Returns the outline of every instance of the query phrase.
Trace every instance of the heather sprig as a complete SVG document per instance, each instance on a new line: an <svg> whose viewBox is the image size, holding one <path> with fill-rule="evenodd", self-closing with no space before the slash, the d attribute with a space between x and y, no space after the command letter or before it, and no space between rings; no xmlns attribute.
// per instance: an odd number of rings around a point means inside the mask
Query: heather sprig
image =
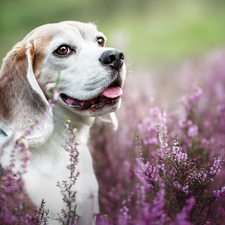
<svg viewBox="0 0 225 225"><path fill-rule="evenodd" d="M136 159L138 166L139 167L135 170L134 171L136 175L143 183L146 188L152 188L157 186L158 188L158 182L160 178L159 173L160 169L162 169L163 174L164 172L164 170L163 165L157 165L159 164L152 165L148 160L147 163L145 158L143 158L142 148L141 144L140 137L139 135L135 135L135 146L137 154L137 158Z"/></svg>
<svg viewBox="0 0 225 225"><path fill-rule="evenodd" d="M43 200L45 199L43 199L40 206L39 205L39 209L38 213L40 216L40 220L42 223L40 224L45 225L49 224L48 223L48 221L49 215L48 217L49 212L50 211L45 209L45 203L47 203Z"/></svg>
<svg viewBox="0 0 225 225"><path fill-rule="evenodd" d="M214 196L217 202L218 201L222 198L225 197L225 186L224 186L220 189L222 190L216 190L218 191L214 190L213 193Z"/></svg>
<svg viewBox="0 0 225 225"><path fill-rule="evenodd" d="M42 219L41 219L37 209L32 215L26 214L26 206L24 200L25 195L26 191L24 186L24 182L22 178L22 174L26 172L26 168L28 164L28 161L31 155L28 146L26 139L19 139L15 145L14 149L12 150L10 164L5 170L3 175L0 181L0 224L10 224L17 225L21 224L39 225L42 223ZM20 152L22 157L20 158L22 165L21 164L22 171L21 169L19 173L15 173L15 160L16 162L15 156L16 152Z"/></svg>
<svg viewBox="0 0 225 225"><path fill-rule="evenodd" d="M76 224L77 221L76 208L77 207L75 203L76 197L76 191L74 191L74 185L75 185L80 173L76 169L76 165L78 164L79 160L79 153L77 149L77 147L78 143L75 141L75 137L76 129L71 126L70 123L71 122L69 118L65 117L65 143L63 147L69 154L70 159L70 163L67 167L70 173L69 180L70 181L63 181L61 185L58 181L57 187L58 186L61 190L62 198L63 200L66 204L66 209L61 209L61 214L58 214L59 216L58 220L61 224L66 225L72 225Z"/></svg>

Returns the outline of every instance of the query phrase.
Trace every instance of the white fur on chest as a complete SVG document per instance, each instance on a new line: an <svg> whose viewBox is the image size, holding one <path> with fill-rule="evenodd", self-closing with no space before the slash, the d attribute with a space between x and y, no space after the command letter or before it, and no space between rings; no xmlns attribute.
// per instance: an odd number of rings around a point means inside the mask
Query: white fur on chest
<svg viewBox="0 0 225 225"><path fill-rule="evenodd" d="M35 164L31 161L32 167L31 165L27 172L24 176L27 191L31 198L34 203L38 206L43 198L46 202L46 206L50 211L50 216L56 217L63 207L65 210L65 204L62 199L62 195L60 192L60 188L56 186L59 181L61 185L63 181L68 181L69 171L66 167L69 163L69 157L65 151L66 154L60 154L59 157L51 156L55 160L48 164L44 162L40 159L40 163L36 158ZM76 183L73 190L77 191L76 198L76 204L78 204L77 211L77 215L82 216L85 212L85 205L88 200L93 199L93 213L98 213L98 184L93 171L91 157L88 149L82 146L82 148L78 148L80 155L79 154L80 161L77 166L77 171L81 172ZM86 160L81 160L81 158L85 158Z"/></svg>
<svg viewBox="0 0 225 225"><path fill-rule="evenodd" d="M64 124L63 126L64 121L61 117L61 122L56 121L55 126L55 130L50 139L43 145L37 148L31 149L32 155L27 173L24 176L26 189L30 197L37 207L39 206L43 198L46 203L46 209L49 209L50 213L50 218L58 218L58 213L60 213L62 208L66 209L66 204L63 202L60 188L56 186L58 182L67 181L69 182L70 171L65 167L70 164L69 155L62 146L65 142L63 136ZM90 224L93 219L93 215L99 213L98 198L98 183L95 176L93 168L92 158L88 148L87 147L87 140L90 126L83 126L81 128L77 122L78 129L77 134L77 139L82 141L77 147L79 154L79 161L75 171L81 172L73 189L73 190L77 192L76 196L77 212L76 210L78 216L87 218L87 222L77 223L83 225ZM51 222L51 224L57 224L56 220L55 222ZM90 218L88 220L88 214Z"/></svg>

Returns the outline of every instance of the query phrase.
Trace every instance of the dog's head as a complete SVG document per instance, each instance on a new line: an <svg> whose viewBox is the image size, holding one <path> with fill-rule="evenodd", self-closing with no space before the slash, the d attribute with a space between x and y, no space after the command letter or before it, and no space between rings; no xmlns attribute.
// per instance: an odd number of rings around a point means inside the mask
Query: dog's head
<svg viewBox="0 0 225 225"><path fill-rule="evenodd" d="M22 134L26 130L49 109L48 104L48 96L56 86L56 82L59 75L58 91L59 89L59 97L58 101L61 106L73 111L73 112L87 116L101 116L113 112L119 108L126 71L123 52L115 49L105 47L106 38L93 24L68 21L55 24L48 24L37 28L30 33L9 52L4 60L0 76L0 119L4 124L8 125L9 129L13 129ZM46 115L47 119L39 122L36 126L36 132L30 133L30 139L35 140L33 144L42 143L47 139L52 132L53 128L53 122L51 109Z"/></svg>

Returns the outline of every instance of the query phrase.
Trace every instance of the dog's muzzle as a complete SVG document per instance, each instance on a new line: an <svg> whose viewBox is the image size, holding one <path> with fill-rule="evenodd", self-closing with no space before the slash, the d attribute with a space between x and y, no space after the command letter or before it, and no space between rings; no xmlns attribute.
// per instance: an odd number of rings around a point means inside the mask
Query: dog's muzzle
<svg viewBox="0 0 225 225"><path fill-rule="evenodd" d="M61 99L68 105L73 108L75 108L79 110L88 110L86 109L96 110L101 109L107 105L109 107L114 106L119 102L120 98L120 97L123 93L122 86L122 82L120 76L119 78L120 71L122 67L124 64L124 55L121 51L114 49L110 49L112 50L107 50L103 52L99 58L99 60L104 67L108 67L112 72L114 75L111 83L100 93L95 97L91 99L82 99L84 100L73 98L63 93L60 94Z"/></svg>

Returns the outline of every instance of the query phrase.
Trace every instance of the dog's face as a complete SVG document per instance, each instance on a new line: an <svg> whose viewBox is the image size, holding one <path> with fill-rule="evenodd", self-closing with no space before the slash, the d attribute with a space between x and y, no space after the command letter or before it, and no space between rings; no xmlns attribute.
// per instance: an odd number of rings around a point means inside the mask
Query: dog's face
<svg viewBox="0 0 225 225"><path fill-rule="evenodd" d="M48 44L43 47L43 40L40 38L34 39L34 45L37 49L41 49L44 57L41 63L39 60L39 66L37 66L35 61L36 69L34 72L41 87L47 95L55 85L59 71L59 101L61 105L77 113L92 116L97 116L114 111L119 107L126 71L124 60L124 56L121 51L111 48L105 48L106 37L102 33L98 31L95 25L75 22L62 22L64 23L47 25L34 32L30 37L42 34L44 37L49 36Z"/></svg>
<svg viewBox="0 0 225 225"><path fill-rule="evenodd" d="M53 116L48 103L48 95L55 89L57 80L59 77L59 82L57 87L59 91L59 97L58 102L60 106L82 115L89 116L99 116L113 112L119 108L121 101L120 97L123 93L122 89L126 73L123 53L115 49L105 47L106 38L102 33L98 31L95 25L77 22L70 21L54 24L48 24L37 28L30 33L9 52L4 60L0 76L0 122L10 129L22 135L28 129L41 117L45 115L48 118L36 124L36 131L29 135L31 145L44 143L51 134L53 130ZM110 114L112 121L114 116Z"/></svg>

